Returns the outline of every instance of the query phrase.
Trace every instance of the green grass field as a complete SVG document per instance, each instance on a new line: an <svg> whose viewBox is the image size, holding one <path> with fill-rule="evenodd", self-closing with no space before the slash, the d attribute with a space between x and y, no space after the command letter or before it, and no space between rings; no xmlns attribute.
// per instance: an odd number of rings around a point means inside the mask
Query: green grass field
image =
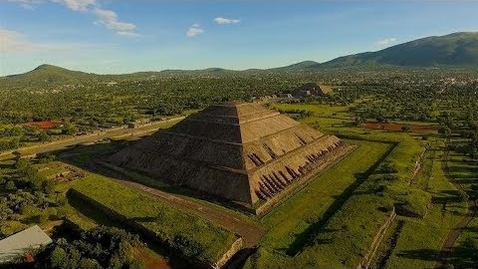
<svg viewBox="0 0 478 269"><path fill-rule="evenodd" d="M277 109L285 111L298 110L305 110L313 112L314 116L319 117L341 117L350 118L350 115L347 113L349 106L334 106L319 104L271 104L271 108Z"/></svg>
<svg viewBox="0 0 478 269"><path fill-rule="evenodd" d="M423 188L428 187L428 191L432 196L432 202L427 215L423 219L417 218L402 218L405 222L401 233L398 238L397 244L390 257L387 263L387 268L433 268L435 264L435 257L446 238L449 232L462 218L466 210L466 202L457 200L457 194L456 189L445 177L441 169L441 160L443 153L443 141L439 141L436 145L434 159L430 158L426 160L425 167L421 172L423 181L427 174L427 162L429 167L433 161L433 166L430 167L430 177L427 184L416 183ZM443 202L445 198L447 201L447 210L442 212Z"/></svg>
<svg viewBox="0 0 478 269"><path fill-rule="evenodd" d="M444 140L436 135L425 135L408 132L395 132L365 129L353 126L353 118L346 112L350 106L332 106L317 104L272 104L271 107L287 111L302 110L312 111L312 115L299 120L326 133L338 135L347 142L360 146L343 160L321 173L303 189L261 218L240 213L194 196L190 192L158 182L146 175L132 171L119 171L141 183L180 195L188 199L234 213L239 218L260 224L267 232L261 242L258 251L246 262L246 268L355 268L364 258L377 231L389 216L391 209L399 203L403 203L418 216L399 215L388 230L371 267L398 268L434 268L436 256L449 232L463 217L467 208L466 202L462 200L454 185L449 182L442 171L441 162L444 151ZM71 187L155 232L162 238L181 249L188 256L195 257L202 261L215 261L226 251L235 239L233 234L205 220L174 208L147 194L127 187L102 176L92 174L78 181L58 184L55 188L63 194ZM101 224L119 225L81 200L70 198L58 211L85 229ZM478 162L468 161L460 150L452 151L449 167L453 175L469 192L474 184L478 184ZM476 253L470 253L470 237L474 242L478 253L478 221L476 217L457 241L453 259L458 268L467 268L467 260ZM69 162L82 167L93 159L116 150L121 141L77 147L68 158ZM65 169L60 161L37 166L49 168L39 172L45 176L51 176ZM384 160L392 164L396 172L393 179L385 179L377 169ZM420 170L409 187L412 171L426 144L432 145L426 154ZM17 230L25 228L25 220L9 221L0 229ZM177 122L161 123L160 128L166 128ZM47 228L55 223L48 221L41 226ZM128 139L128 134L121 134L118 139ZM457 139L454 144L464 144L463 140ZM446 199L446 210L442 210ZM55 213L44 211L48 215Z"/></svg>
<svg viewBox="0 0 478 269"><path fill-rule="evenodd" d="M295 258L287 255L287 251L293 246L304 245L310 235L317 237L310 227L319 221L330 207L337 201L348 187L356 181L358 175L368 170L389 148L390 144L363 141L352 141L360 146L344 160L321 174L309 185L263 218L262 222L270 229L261 243L260 252L250 260L248 266L256 268L297 267L318 266L318 260L309 252L320 248L316 246L309 247Z"/></svg>
<svg viewBox="0 0 478 269"><path fill-rule="evenodd" d="M247 222L260 226L260 223L258 223L257 218L249 214L243 212L238 209L231 207L226 207L222 206L215 202L207 201L207 197L201 197L194 191L179 187L167 184L139 171L135 171L127 169L122 168L102 161L101 165L111 170L127 176L132 180L141 184L165 191L166 192L174 193L176 195L180 196L184 199L191 200L209 207L213 207L219 210L230 213L235 215L235 217Z"/></svg>
<svg viewBox="0 0 478 269"><path fill-rule="evenodd" d="M454 182L461 184L464 190L471 196L478 196L478 190L476 189L478 185L478 161L472 160L466 155L464 151L467 147L467 140L454 138L450 141L452 145L456 146L455 150L451 150L450 159L448 163L452 177L454 178ZM452 255L452 264L457 268L470 268L476 265L475 261L478 259L478 217L475 216L464 230L455 243Z"/></svg>
<svg viewBox="0 0 478 269"><path fill-rule="evenodd" d="M72 188L82 193L124 216L139 223L157 234L159 238L166 240L172 245L176 247L180 247L185 255L206 262L217 261L235 240L234 234L214 225L209 222L174 208L152 197L141 192L122 185L104 177L96 175L92 175L74 183Z"/></svg>
<svg viewBox="0 0 478 269"><path fill-rule="evenodd" d="M425 214L425 218L399 216L396 221L405 223L398 234L397 246L393 248L381 246L380 251L390 250L391 254L386 260L386 268L399 268L403 267L424 268L433 267L435 255L438 251L451 228L461 219L465 210L465 203L458 201L448 203L448 210L442 214L441 204L429 203L437 198L450 197L455 198L456 190L452 184L448 182L441 171L440 160L442 152L438 150L434 155L428 154L422 168L414 180L412 186L408 187L413 168L425 145L431 140L424 140L421 134L360 129L351 125L351 121L313 115L300 121L319 126L319 130L353 139L360 139L361 147L339 164L324 173L308 187L278 208L263 219L265 226L270 227L257 254L248 260L247 267L253 268L274 267L318 267L348 268L358 266L370 245L373 237L391 212L381 209L388 208L397 201L409 201L411 209ZM397 179L391 182L382 182L369 178L353 192L343 205L328 216L325 212L341 192L353 182L357 171L364 171L379 159L381 148L377 145L387 145L370 141L394 142L399 144L387 157L396 170ZM289 109L315 109L316 105L285 105ZM289 256L291 248L302 246L301 251L294 257ZM397 226L394 222L384 241L392 237ZM443 143L434 146L439 149ZM340 111L336 110L327 113L335 113ZM325 180L326 175L332 176Z"/></svg>

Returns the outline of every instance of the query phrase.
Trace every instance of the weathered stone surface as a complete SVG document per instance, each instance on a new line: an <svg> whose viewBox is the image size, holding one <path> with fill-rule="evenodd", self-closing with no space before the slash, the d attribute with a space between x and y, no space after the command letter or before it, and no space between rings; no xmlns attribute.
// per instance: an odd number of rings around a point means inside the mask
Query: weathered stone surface
<svg viewBox="0 0 478 269"><path fill-rule="evenodd" d="M157 178L170 183L184 186L234 201L252 206L260 200L267 200L286 190L289 185L311 172L317 173L317 167L328 158L345 147L345 143L334 136L324 134L275 111L269 110L257 104L232 102L211 106L199 113L190 116L168 130L160 131L111 156L108 160L117 165L146 172L153 175Z"/></svg>

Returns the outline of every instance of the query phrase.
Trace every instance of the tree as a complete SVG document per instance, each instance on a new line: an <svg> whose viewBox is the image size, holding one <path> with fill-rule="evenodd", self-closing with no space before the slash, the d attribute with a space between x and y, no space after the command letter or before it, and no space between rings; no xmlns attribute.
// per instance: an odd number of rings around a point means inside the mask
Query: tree
<svg viewBox="0 0 478 269"><path fill-rule="evenodd" d="M123 265L123 263L119 255L115 254L110 259L109 263L108 268L121 268Z"/></svg>
<svg viewBox="0 0 478 269"><path fill-rule="evenodd" d="M51 252L50 259L50 264L51 268L65 268L66 263L68 258L67 255L67 254L64 249L58 246Z"/></svg>
<svg viewBox="0 0 478 269"><path fill-rule="evenodd" d="M5 186L5 189L9 191L13 191L17 190L15 183L11 180L7 182Z"/></svg>
<svg viewBox="0 0 478 269"><path fill-rule="evenodd" d="M15 168L20 171L25 171L31 164L29 160L22 158L21 159L20 156L16 159L15 166Z"/></svg>
<svg viewBox="0 0 478 269"><path fill-rule="evenodd" d="M355 117L354 121L354 125L357 126L358 126L365 122L363 118L359 117Z"/></svg>
<svg viewBox="0 0 478 269"><path fill-rule="evenodd" d="M72 124L66 124L62 130L63 134L68 135L74 135L78 130L76 126Z"/></svg>
<svg viewBox="0 0 478 269"><path fill-rule="evenodd" d="M438 133L439 133L445 136L449 136L451 133L451 129L447 126L443 126L438 129Z"/></svg>
<svg viewBox="0 0 478 269"><path fill-rule="evenodd" d="M403 132L407 132L410 131L410 126L408 125L402 125L401 129Z"/></svg>
<svg viewBox="0 0 478 269"><path fill-rule="evenodd" d="M387 123L387 121L383 115L378 115L376 118L377 122L382 123Z"/></svg>
<svg viewBox="0 0 478 269"><path fill-rule="evenodd" d="M95 260L90 258L82 258L79 263L78 266L78 268L87 269L100 269L102 268L100 264Z"/></svg>
<svg viewBox="0 0 478 269"><path fill-rule="evenodd" d="M47 194L51 194L55 191L54 190L56 183L55 181L48 179L44 179L41 184L41 189Z"/></svg>
<svg viewBox="0 0 478 269"><path fill-rule="evenodd" d="M38 138L39 142L44 142L49 140L50 138L50 136L43 130L38 134Z"/></svg>

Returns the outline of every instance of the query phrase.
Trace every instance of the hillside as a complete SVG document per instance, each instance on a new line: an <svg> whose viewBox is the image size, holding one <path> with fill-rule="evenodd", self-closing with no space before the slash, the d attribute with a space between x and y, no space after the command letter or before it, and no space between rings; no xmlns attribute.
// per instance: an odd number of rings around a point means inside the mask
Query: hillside
<svg viewBox="0 0 478 269"><path fill-rule="evenodd" d="M313 61L304 61L297 63L293 64L283 67L275 68L278 70L303 70L313 68L320 65L320 63Z"/></svg>
<svg viewBox="0 0 478 269"><path fill-rule="evenodd" d="M403 66L434 66L438 65L457 66L463 66L478 65L478 32L460 32L442 36L436 36L428 37L397 45L375 52L368 52L345 56L334 59L321 65L320 68L349 66L356 65L379 64L383 64Z"/></svg>
<svg viewBox="0 0 478 269"><path fill-rule="evenodd" d="M78 71L72 71L67 69L52 65L44 64L39 66L33 70L22 74L7 76L11 81L21 81L25 82L30 81L49 83L61 83L74 82L78 80L87 79L94 79L99 75L85 73Z"/></svg>
<svg viewBox="0 0 478 269"><path fill-rule="evenodd" d="M394 46L375 52L368 52L339 57L323 64L313 61L304 61L286 66L267 69L250 69L239 71L220 68L211 68L199 70L169 70L146 72L142 72L120 75L99 75L77 71L73 71L56 66L44 64L27 73L3 77L1 81L14 84L38 84L73 83L83 81L118 79L128 80L154 76L198 76L211 75L215 76L232 75L245 75L258 74L262 72L285 73L306 71L311 72L332 68L358 67L362 68L367 67L373 68L379 66L425 67L436 66L478 66L478 32L462 32L441 36L435 36L423 38Z"/></svg>

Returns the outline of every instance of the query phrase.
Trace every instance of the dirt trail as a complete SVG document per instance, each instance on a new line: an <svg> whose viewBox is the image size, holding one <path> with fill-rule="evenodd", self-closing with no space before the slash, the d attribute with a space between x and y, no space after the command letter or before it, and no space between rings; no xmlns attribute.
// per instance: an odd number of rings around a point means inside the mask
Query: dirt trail
<svg viewBox="0 0 478 269"><path fill-rule="evenodd" d="M469 199L467 200L468 206L468 210L466 214L462 220L450 232L436 257L436 263L435 268L445 268L450 258L454 244L465 228L466 228L473 218L477 216L478 212L478 206L476 202ZM456 183L454 178L451 174L448 166L449 156L449 139L448 137L445 147L445 151L442 160L442 169L447 179L460 191L464 192L462 184ZM465 196L468 198L468 195Z"/></svg>
<svg viewBox="0 0 478 269"><path fill-rule="evenodd" d="M90 169L100 172L102 174L107 175L117 182L140 190L148 193L168 203L177 208L193 213L243 237L244 241L244 247L249 248L257 246L261 239L265 233L259 226L236 217L234 214L211 206L208 206L199 202L185 198L179 195L166 192L135 182L127 175L118 171L113 171L98 163L93 163L88 165Z"/></svg>
<svg viewBox="0 0 478 269"><path fill-rule="evenodd" d="M418 161L416 161L416 162L413 169L412 174L407 185L410 186L413 184L416 177L422 168L423 164L425 160L426 154L429 149L430 144L427 144L424 148L424 149L420 156Z"/></svg>

